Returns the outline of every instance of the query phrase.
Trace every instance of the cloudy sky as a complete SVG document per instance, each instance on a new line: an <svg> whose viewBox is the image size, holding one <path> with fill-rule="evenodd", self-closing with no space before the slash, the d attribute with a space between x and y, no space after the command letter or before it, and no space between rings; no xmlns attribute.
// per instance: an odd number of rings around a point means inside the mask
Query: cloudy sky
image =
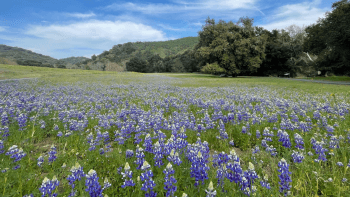
<svg viewBox="0 0 350 197"><path fill-rule="evenodd" d="M197 35L208 16L213 19L237 22L240 17L254 18L254 26L261 26L268 30L281 29L293 24L301 26L315 23L319 17L323 18L326 11L331 11L332 0L327 0L202 0L194 0L188 1L176 0L170 1L150 0L146 1L136 0L124 1L110 0L11 0L2 2L0 8L0 44L4 44L23 48L59 59L74 56L81 56L90 57L94 54L99 54L106 50L112 49L113 45L129 42L144 41L162 41Z"/></svg>

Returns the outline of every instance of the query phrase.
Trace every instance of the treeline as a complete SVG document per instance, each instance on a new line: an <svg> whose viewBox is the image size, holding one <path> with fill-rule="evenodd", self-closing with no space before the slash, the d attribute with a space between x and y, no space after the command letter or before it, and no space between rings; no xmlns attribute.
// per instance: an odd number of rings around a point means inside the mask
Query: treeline
<svg viewBox="0 0 350 197"><path fill-rule="evenodd" d="M350 19L350 3L346 0L342 0L332 4L332 12L327 12L325 19L319 19L316 24L311 25L307 27L301 27L293 25L281 30L275 30L269 31L261 27L253 26L253 19L247 18L241 18L237 23L221 21L217 22L209 17L199 33L199 40L193 50L188 50L184 53L163 58L158 55L150 55L145 57L141 54L136 55L125 64L128 71L145 72L195 72L200 71L205 73L220 74L231 76L245 75L280 76L287 73L291 76L302 75L311 76L316 75L320 72L324 74L350 75L350 25L347 24Z"/></svg>
<svg viewBox="0 0 350 197"><path fill-rule="evenodd" d="M194 46L198 43L198 37L188 37L180 39L166 41L152 42L130 42L123 44L114 45L111 49L102 53L98 55L94 55L89 59L76 64L77 68L85 69L108 70L108 66L112 63L120 67L124 70L126 69L126 62L130 61L131 59L136 58L132 61L138 61L139 58L147 62L152 59L157 59L158 55L163 61L163 58L176 57L181 54L188 50L193 50ZM160 69L153 69L153 62L149 63L145 72L155 72ZM167 70L172 70L170 69L164 69Z"/></svg>
<svg viewBox="0 0 350 197"><path fill-rule="evenodd" d="M199 61L195 57L193 51L188 50L183 53L173 56L169 56L162 59L159 54L154 54L144 58L141 56L135 55L135 57L131 58L129 62L126 63L126 70L131 71L148 73L157 72L157 73L164 72L195 72L199 71Z"/></svg>

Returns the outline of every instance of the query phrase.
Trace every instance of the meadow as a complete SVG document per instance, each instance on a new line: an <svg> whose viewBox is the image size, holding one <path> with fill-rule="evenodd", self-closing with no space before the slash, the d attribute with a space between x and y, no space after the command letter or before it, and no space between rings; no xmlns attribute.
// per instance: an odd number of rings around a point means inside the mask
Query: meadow
<svg viewBox="0 0 350 197"><path fill-rule="evenodd" d="M222 78L210 75L196 74L152 74L124 73L0 65L0 88L0 196L169 196L349 196L350 166L350 86L321 84L273 78L255 77ZM20 80L5 79L33 78Z"/></svg>

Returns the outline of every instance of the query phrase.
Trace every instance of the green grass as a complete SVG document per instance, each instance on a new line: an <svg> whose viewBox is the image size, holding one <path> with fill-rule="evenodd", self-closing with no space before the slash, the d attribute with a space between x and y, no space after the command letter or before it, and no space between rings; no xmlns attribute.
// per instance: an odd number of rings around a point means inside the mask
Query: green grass
<svg viewBox="0 0 350 197"><path fill-rule="evenodd" d="M340 93L350 95L350 86L341 85L312 83L308 82L287 80L282 78L268 77L247 77L227 78L204 74L180 74L164 74L167 76L181 79L183 83L178 85L184 87L202 87L200 86L209 87L222 87L233 86L236 84L245 85L250 87L259 86L268 86L272 88L292 90L290 91L299 90L305 91L311 93L327 93L332 94Z"/></svg>
<svg viewBox="0 0 350 197"><path fill-rule="evenodd" d="M236 84L243 84L251 87L264 85L273 88L292 90L301 90L313 93L335 94L340 93L350 95L350 87L345 85L323 84L286 80L282 78L266 77L248 77L226 78L213 75L204 74L182 73L164 73L160 74L154 73L141 74L143 73L124 72L120 73L111 71L97 71L74 69L64 69L52 68L36 67L22 66L6 65L0 64L0 80L6 79L23 78L37 78L52 82L75 82L79 81L88 82L95 82L110 83L111 81L126 84L130 82L140 81L143 75L158 77L156 76L164 76L176 79L170 81L181 87L222 87L233 86ZM334 80L334 81L342 79L344 81L350 78L348 77L327 77ZM175 83L180 81L182 83Z"/></svg>
<svg viewBox="0 0 350 197"><path fill-rule="evenodd" d="M93 83L94 82L110 83L111 81L121 83L128 83L131 81L136 81L145 74L129 72L117 73L119 72L101 71L90 70L70 69L49 68L43 67L20 66L14 65L6 65L0 64L0 80L9 79L31 78L35 78L55 83L64 82L69 82L71 83L80 81L81 82Z"/></svg>
<svg viewBox="0 0 350 197"><path fill-rule="evenodd" d="M315 80L319 80L334 81L343 81L350 82L350 77L348 76L332 76L328 77L314 77L310 79Z"/></svg>

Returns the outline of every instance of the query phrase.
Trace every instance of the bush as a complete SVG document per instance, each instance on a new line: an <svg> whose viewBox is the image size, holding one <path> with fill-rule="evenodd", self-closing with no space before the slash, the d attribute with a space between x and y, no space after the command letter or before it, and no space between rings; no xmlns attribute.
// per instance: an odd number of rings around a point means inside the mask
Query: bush
<svg viewBox="0 0 350 197"><path fill-rule="evenodd" d="M212 74L216 75L226 73L226 70L218 65L216 61L215 63L211 64L206 64L206 66L204 66L201 70L201 72L208 74Z"/></svg>

